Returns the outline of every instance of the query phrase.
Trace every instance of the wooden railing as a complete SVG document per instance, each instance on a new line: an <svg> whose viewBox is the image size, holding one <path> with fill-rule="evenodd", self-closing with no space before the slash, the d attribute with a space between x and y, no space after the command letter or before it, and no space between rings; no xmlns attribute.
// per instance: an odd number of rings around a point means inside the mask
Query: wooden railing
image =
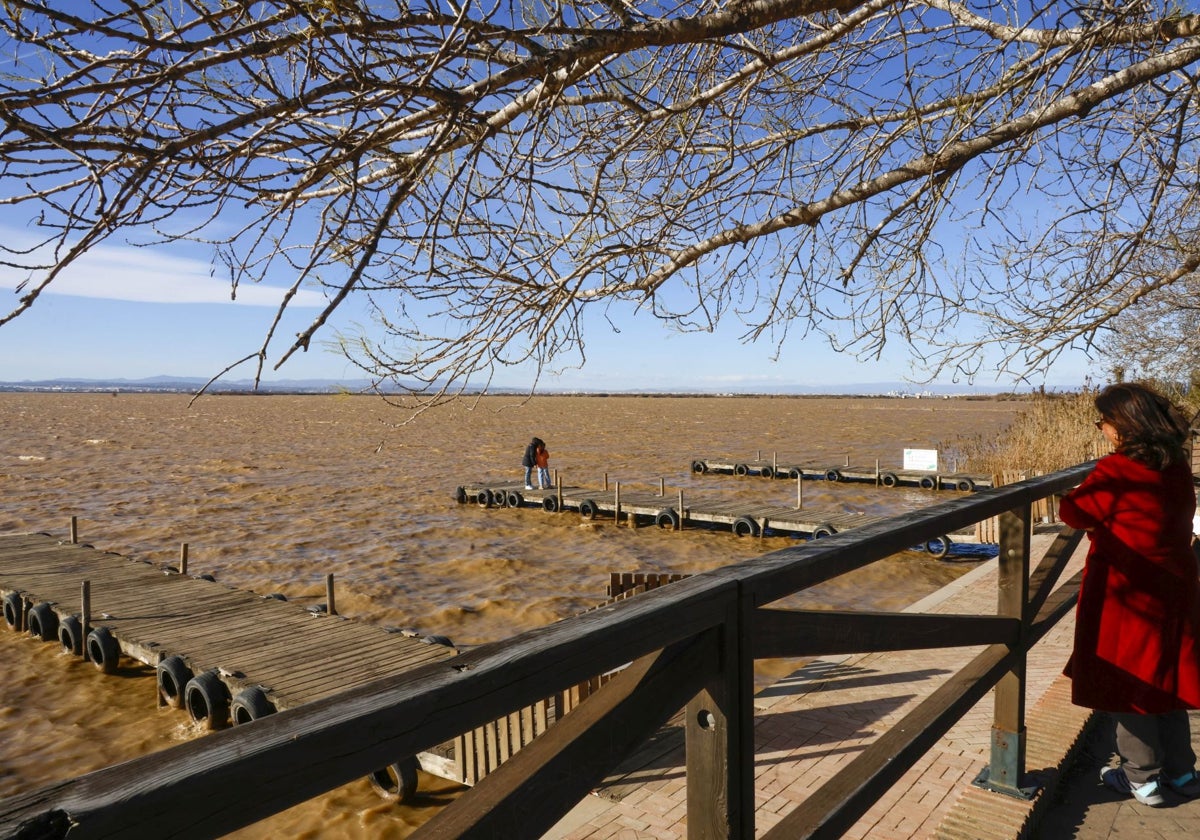
<svg viewBox="0 0 1200 840"><path fill-rule="evenodd" d="M996 690L989 786L1019 795L1024 762L1024 667L1026 652L1073 606L1078 583L1053 588L1081 535L1065 529L1031 575L1029 552L1035 503L1077 484L1091 464L958 498L922 510L691 577L433 665L128 762L0 801L0 837L149 837L213 837L232 831L514 712L574 685L617 671L603 686L417 831L416 838L536 838L549 829L629 754L685 706L688 838L754 838L752 695L755 658L986 645L982 652L764 835L771 840L840 835L986 692ZM769 609L768 604L808 587L994 516L1000 521L998 609L994 615L966 616Z"/></svg>

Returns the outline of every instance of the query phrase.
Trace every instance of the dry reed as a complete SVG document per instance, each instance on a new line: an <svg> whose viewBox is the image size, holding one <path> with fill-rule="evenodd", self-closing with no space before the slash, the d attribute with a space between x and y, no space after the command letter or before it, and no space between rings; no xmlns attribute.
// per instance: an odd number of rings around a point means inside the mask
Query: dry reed
<svg viewBox="0 0 1200 840"><path fill-rule="evenodd" d="M1038 394L1030 397L1010 426L993 437L977 436L961 439L947 448L957 454L960 464L966 463L970 472L992 475L1015 471L1029 475L1046 473L1065 468L1106 454L1109 449L1101 434L1095 427L1094 390L1086 389L1080 392L1060 394Z"/></svg>

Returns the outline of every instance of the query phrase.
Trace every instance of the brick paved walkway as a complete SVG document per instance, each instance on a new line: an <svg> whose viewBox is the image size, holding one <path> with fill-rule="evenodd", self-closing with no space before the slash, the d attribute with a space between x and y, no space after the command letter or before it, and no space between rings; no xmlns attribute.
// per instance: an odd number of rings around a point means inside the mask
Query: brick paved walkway
<svg viewBox="0 0 1200 840"><path fill-rule="evenodd" d="M755 751L756 828L760 835L979 652L979 648L951 648L940 650L883 653L820 658L756 696ZM989 693L844 836L877 840L908 838L1012 838L1028 835L1033 814L1053 803L1053 795L1037 796L1033 802L988 791L971 784L989 760L993 699ZM676 748L626 785L607 785L586 799L545 836L546 840L686 840L685 776L681 749ZM1064 620L1041 641L1028 661L1028 765L1052 791L1067 753L1080 739L1089 715L1067 702L1069 685L1060 675L1071 645L1073 618ZM918 612L994 614L997 601L995 561L990 561L908 609ZM1054 537L1036 534L1032 552L1036 562ZM1071 576L1082 564L1086 540L1073 557L1064 578Z"/></svg>

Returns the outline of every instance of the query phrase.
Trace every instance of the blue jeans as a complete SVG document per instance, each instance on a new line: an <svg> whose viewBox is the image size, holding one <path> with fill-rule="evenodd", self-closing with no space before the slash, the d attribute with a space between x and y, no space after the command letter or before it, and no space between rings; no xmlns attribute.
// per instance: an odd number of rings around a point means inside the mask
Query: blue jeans
<svg viewBox="0 0 1200 840"><path fill-rule="evenodd" d="M535 469L531 466L525 466L524 469L524 483L527 487L532 485L532 470Z"/></svg>

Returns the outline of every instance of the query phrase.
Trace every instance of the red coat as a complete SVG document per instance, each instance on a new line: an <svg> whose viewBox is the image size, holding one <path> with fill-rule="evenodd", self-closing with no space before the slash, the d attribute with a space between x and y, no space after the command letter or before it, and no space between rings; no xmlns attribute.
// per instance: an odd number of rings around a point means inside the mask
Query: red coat
<svg viewBox="0 0 1200 840"><path fill-rule="evenodd" d="M1072 679L1072 700L1076 705L1105 711L1153 714L1179 709L1200 709L1200 580L1190 544L1196 497L1189 469L1182 464L1158 471L1118 453L1102 458L1083 483L1060 501L1060 517L1069 526L1090 531L1091 544L1085 565L1076 616L1074 650L1064 672Z"/></svg>

